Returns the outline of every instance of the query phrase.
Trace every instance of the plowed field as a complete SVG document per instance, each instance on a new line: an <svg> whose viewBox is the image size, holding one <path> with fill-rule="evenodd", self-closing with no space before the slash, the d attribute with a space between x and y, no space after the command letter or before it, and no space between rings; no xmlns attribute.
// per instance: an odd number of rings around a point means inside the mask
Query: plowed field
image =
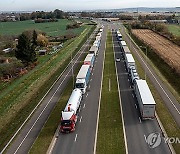
<svg viewBox="0 0 180 154"><path fill-rule="evenodd" d="M170 41L163 37L150 30L144 29L136 29L132 30L132 33L141 40L153 49L167 64L173 68L180 74L180 47L174 44Z"/></svg>

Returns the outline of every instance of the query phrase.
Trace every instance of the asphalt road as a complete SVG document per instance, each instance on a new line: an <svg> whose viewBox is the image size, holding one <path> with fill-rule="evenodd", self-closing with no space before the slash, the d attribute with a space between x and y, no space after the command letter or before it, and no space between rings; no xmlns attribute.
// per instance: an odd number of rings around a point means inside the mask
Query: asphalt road
<svg viewBox="0 0 180 154"><path fill-rule="evenodd" d="M72 75L72 65L73 63L73 67L74 69L77 67L78 63L81 59L85 53L85 52L89 46L88 45L91 39L88 39L88 40L83 46L73 59L72 62L72 64L70 64L68 66L60 77L50 90L46 96L42 101L38 108L37 108L35 112L29 120L22 129L18 135L8 149L6 153L9 154L23 154L28 153L28 152L33 144L43 126L51 112L54 107L58 101L63 91ZM94 34L94 33L89 37L92 38Z"/></svg>
<svg viewBox="0 0 180 154"><path fill-rule="evenodd" d="M120 90L122 107L124 120L125 129L127 142L128 153L131 154L137 153L138 154L142 154L140 153L147 154L169 154L171 153L167 144L163 141L162 141L160 145L155 148L150 148L148 144L145 141L145 136L147 137L149 134L157 132L161 134L161 130L158 123L156 119L154 120L150 120L142 121L140 117L140 113L138 108L138 104L136 99L132 87L131 89L131 84L128 75L123 58L123 56L117 40L115 36L115 33L113 33L113 39L115 54L115 58L120 58L121 60L120 62L116 62L117 68L118 78ZM111 28L117 28L112 25Z"/></svg>
<svg viewBox="0 0 180 154"><path fill-rule="evenodd" d="M172 115L178 126L180 127L180 104L173 95L168 89L167 87L161 80L150 65L146 62L146 60L141 57L139 53L139 50L135 45L130 39L125 32L125 30L123 26L121 24L121 31L123 35L126 42L130 45L130 49L136 56L138 60L139 61L146 72L146 74L149 78L160 95L163 101L168 109Z"/></svg>
<svg viewBox="0 0 180 154"><path fill-rule="evenodd" d="M102 35L102 37L100 49L97 57L95 63L91 76L90 82L88 86L88 90L84 96L81 107L81 112L80 110L78 121L77 123L75 132L68 134L61 134L60 132L59 136L56 141L52 152L54 154L93 154L95 141L96 129L97 120L98 112L99 101L101 84L104 56L106 37L107 28L105 25L104 31Z"/></svg>

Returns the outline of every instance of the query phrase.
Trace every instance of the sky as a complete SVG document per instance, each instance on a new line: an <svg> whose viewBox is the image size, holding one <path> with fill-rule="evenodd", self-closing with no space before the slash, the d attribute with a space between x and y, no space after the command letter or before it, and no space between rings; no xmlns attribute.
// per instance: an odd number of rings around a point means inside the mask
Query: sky
<svg viewBox="0 0 180 154"><path fill-rule="evenodd" d="M180 7L180 0L0 0L0 12L3 11L35 11L39 10L48 11L52 11L56 9L60 9L66 11L86 10L105 9L119 9L124 8L143 7Z"/></svg>

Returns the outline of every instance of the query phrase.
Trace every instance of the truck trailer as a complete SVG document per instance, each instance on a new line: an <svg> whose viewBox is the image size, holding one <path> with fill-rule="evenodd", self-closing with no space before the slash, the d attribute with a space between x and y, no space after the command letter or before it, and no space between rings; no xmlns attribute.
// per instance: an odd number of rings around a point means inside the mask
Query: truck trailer
<svg viewBox="0 0 180 154"><path fill-rule="evenodd" d="M64 110L63 112L62 110L61 123L60 128L60 132L65 133L69 132L73 132L75 129L75 125L77 121L77 112L79 108L82 98L82 93L80 89L74 89L72 93Z"/></svg>
<svg viewBox="0 0 180 154"><path fill-rule="evenodd" d="M133 67L137 67L135 65L135 61L131 53L125 53L125 59L126 67L129 73L130 73L130 68Z"/></svg>
<svg viewBox="0 0 180 154"><path fill-rule="evenodd" d="M90 65L82 65L82 66L76 78L76 80L75 87L81 89L82 93L85 94L87 86L89 81L91 70Z"/></svg>
<svg viewBox="0 0 180 154"><path fill-rule="evenodd" d="M144 80L136 80L135 87L134 85L134 90L138 103L140 111L141 116L143 120L148 119L154 119L155 117L155 108L156 104L154 99L148 86L147 82Z"/></svg>
<svg viewBox="0 0 180 154"><path fill-rule="evenodd" d="M130 55L131 53L129 49L128 46L122 46L122 49L124 57L126 56L124 55L129 53Z"/></svg>
<svg viewBox="0 0 180 154"><path fill-rule="evenodd" d="M98 47L94 45L90 48L89 53L95 54L94 55L96 56L98 51Z"/></svg>
<svg viewBox="0 0 180 154"><path fill-rule="evenodd" d="M84 65L90 65L91 69L92 70L94 63L95 58L94 54L88 54L85 59L84 61Z"/></svg>

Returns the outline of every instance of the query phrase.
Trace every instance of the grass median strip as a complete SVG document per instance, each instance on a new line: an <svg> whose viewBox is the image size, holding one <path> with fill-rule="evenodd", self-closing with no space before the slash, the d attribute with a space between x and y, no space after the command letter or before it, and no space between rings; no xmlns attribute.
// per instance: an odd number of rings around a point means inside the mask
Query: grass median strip
<svg viewBox="0 0 180 154"><path fill-rule="evenodd" d="M117 153L117 154L121 153L125 153L125 147L124 142L123 129L120 110L120 105L119 107L120 102L119 98L117 81L116 74L114 56L112 40L112 36L110 32L108 32L106 47L105 55L105 59L103 76L102 93L101 98L100 113L98 131L96 154L108 154L113 153L113 154Z"/></svg>

